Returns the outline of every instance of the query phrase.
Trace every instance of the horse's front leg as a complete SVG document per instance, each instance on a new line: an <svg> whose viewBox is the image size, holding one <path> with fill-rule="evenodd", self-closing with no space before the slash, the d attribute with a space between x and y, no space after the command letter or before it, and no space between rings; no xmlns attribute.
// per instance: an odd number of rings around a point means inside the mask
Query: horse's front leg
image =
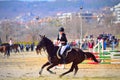
<svg viewBox="0 0 120 80"><path fill-rule="evenodd" d="M41 75L43 70L46 66L51 65L49 64L51 63L47 62L41 67L41 71L40 69L39 74Z"/></svg>
<svg viewBox="0 0 120 80"><path fill-rule="evenodd" d="M4 53L4 58L7 53L6 50Z"/></svg>
<svg viewBox="0 0 120 80"><path fill-rule="evenodd" d="M53 64L51 65L47 68L47 71L51 73L52 74L56 74L56 72L52 72L50 69L59 64Z"/></svg>
<svg viewBox="0 0 120 80"><path fill-rule="evenodd" d="M3 59L4 57L5 59L6 54L7 54L5 50L4 55Z"/></svg>

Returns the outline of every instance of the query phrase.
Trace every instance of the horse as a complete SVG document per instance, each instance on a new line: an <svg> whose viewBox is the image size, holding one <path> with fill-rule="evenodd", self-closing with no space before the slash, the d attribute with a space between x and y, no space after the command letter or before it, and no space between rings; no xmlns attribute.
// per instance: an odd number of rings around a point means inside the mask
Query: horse
<svg viewBox="0 0 120 80"><path fill-rule="evenodd" d="M0 51L1 53L5 52L5 46L0 46Z"/></svg>
<svg viewBox="0 0 120 80"><path fill-rule="evenodd" d="M39 72L40 76L42 73L43 69L47 66L48 66L47 69L47 71L53 74L54 74L56 73L50 70L50 69L55 66L59 64L60 64L60 58L58 56L57 52L59 48L58 46L55 46L51 40L44 36L40 35L40 37L41 39L36 48L36 52L38 55L42 48L45 48L47 52L48 56L48 60L41 68ZM91 58L93 60L97 63L99 63L99 62L92 53L88 52L86 53L81 50L82 49L76 48L71 48L73 49L69 52L68 53L66 57L66 63L64 64L68 64L72 62L72 65L70 69L66 72L60 75L59 77L61 77L71 72L75 69L74 76L75 76L78 70L78 64L82 62L87 58Z"/></svg>
<svg viewBox="0 0 120 80"><path fill-rule="evenodd" d="M8 58L10 55L10 47L9 43L4 43L0 45L0 52L4 53L4 57L6 54Z"/></svg>
<svg viewBox="0 0 120 80"><path fill-rule="evenodd" d="M18 46L19 48L20 44L13 44L10 46L11 52L13 49L15 53L19 52Z"/></svg>

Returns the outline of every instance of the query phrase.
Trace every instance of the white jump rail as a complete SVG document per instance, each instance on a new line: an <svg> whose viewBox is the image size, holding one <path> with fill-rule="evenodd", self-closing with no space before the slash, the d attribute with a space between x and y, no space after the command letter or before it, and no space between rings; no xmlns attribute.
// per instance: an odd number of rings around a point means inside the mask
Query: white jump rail
<svg viewBox="0 0 120 80"><path fill-rule="evenodd" d="M120 54L120 52L111 52L111 59L116 61L112 62L110 63L112 64L120 64L120 56L114 56ZM118 62L118 60L119 60L119 61Z"/></svg>

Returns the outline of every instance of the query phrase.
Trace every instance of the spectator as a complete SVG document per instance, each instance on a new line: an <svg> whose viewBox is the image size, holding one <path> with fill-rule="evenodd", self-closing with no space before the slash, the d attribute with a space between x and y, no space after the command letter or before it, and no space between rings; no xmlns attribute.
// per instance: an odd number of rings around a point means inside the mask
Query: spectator
<svg viewBox="0 0 120 80"><path fill-rule="evenodd" d="M20 44L20 49L22 53L24 50L24 45L22 44Z"/></svg>
<svg viewBox="0 0 120 80"><path fill-rule="evenodd" d="M34 41L31 45L31 51L34 51L34 45L35 47L34 43Z"/></svg>
<svg viewBox="0 0 120 80"><path fill-rule="evenodd" d="M113 40L112 39L112 34L109 34L109 41Z"/></svg>
<svg viewBox="0 0 120 80"><path fill-rule="evenodd" d="M30 47L30 45L28 44L26 44L26 51L29 51Z"/></svg>
<svg viewBox="0 0 120 80"><path fill-rule="evenodd" d="M87 49L87 41L85 40L83 40L82 49L85 50Z"/></svg>
<svg viewBox="0 0 120 80"><path fill-rule="evenodd" d="M94 41L92 40L91 39L88 43L89 52L92 52L93 51Z"/></svg>
<svg viewBox="0 0 120 80"><path fill-rule="evenodd" d="M103 42L103 47L105 51L107 46L107 41L105 39Z"/></svg>
<svg viewBox="0 0 120 80"><path fill-rule="evenodd" d="M112 50L114 50L115 46L115 40L112 40Z"/></svg>

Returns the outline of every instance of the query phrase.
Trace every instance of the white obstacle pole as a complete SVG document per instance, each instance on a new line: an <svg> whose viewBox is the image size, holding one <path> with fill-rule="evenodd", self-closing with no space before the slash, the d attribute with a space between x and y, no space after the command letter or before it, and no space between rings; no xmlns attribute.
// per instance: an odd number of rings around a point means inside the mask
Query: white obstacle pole
<svg viewBox="0 0 120 80"><path fill-rule="evenodd" d="M94 53L99 44L99 40L98 42L93 48L93 53Z"/></svg>
<svg viewBox="0 0 120 80"><path fill-rule="evenodd" d="M98 39L98 54L100 51L100 41Z"/></svg>
<svg viewBox="0 0 120 80"><path fill-rule="evenodd" d="M95 52L95 50L98 46L98 48L97 52L100 53L100 49L101 50L103 54L103 40L98 40L98 42L93 48L93 52ZM102 44L102 49L100 48L100 44Z"/></svg>
<svg viewBox="0 0 120 80"><path fill-rule="evenodd" d="M104 48L103 44L103 40L101 38L100 42L102 47L101 51L103 54L103 46Z"/></svg>

